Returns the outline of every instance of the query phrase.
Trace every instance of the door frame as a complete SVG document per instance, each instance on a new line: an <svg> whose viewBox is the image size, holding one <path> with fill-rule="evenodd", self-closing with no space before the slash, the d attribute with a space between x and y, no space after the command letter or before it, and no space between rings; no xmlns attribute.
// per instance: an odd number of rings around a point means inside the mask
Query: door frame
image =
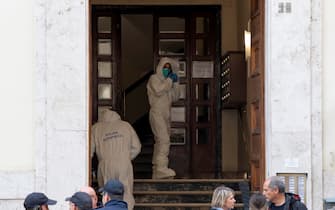
<svg viewBox="0 0 335 210"><path fill-rule="evenodd" d="M89 0L88 19L89 31L88 35L89 53L89 65L88 63L89 69L89 106L88 115L89 117L88 122L89 130L88 128L89 141L90 143L92 115L92 110L91 112L93 102L92 89L93 84L91 78L93 69L92 65L93 61L92 48L92 35L91 31L92 27L92 6L98 5L93 0ZM217 148L217 152L221 153L221 136L222 134L221 127L220 108L218 108L216 113L218 117L217 120L217 132L218 134L217 141L220 145L219 144ZM137 12L142 11L143 13L143 8L147 7L153 4L144 4L139 2L137 5L132 5L133 9L134 7L134 13L137 7ZM221 155L218 155L217 164L218 171L215 176L220 177L221 171ZM264 114L261 120L263 125L262 128L264 132L264 127L266 127L265 122L265 116ZM263 151L263 157L264 167L266 162L265 151L266 147ZM220 26L221 30L218 31L220 33L219 37L221 37L220 42L222 38L221 31L222 31L221 24L222 18L221 16L220 21ZM265 96L267 95L265 89L266 91L266 85L264 79L263 82L265 87L263 91ZM262 140L264 146L265 144L265 139L267 136L265 132L265 134ZM217 102L217 107L221 106L220 99ZM89 157L89 169L91 169L91 162ZM89 181L91 178L91 170L89 170ZM265 166L262 172L265 178ZM219 46L221 52L222 49L221 42ZM205 6L213 6L211 3ZM123 7L130 7L123 4ZM263 6L263 11L265 14L265 9ZM263 56L265 53L263 47ZM89 146L89 155L91 148ZM265 23L262 30L264 31ZM263 97L263 105L265 101ZM188 6L187 3L183 5ZM217 93L220 93L219 89ZM170 3L165 4L169 5ZM125 0L125 4L127 3ZM118 5L113 5L116 6ZM188 5L191 6L193 5ZM264 60L264 55L263 58Z"/></svg>

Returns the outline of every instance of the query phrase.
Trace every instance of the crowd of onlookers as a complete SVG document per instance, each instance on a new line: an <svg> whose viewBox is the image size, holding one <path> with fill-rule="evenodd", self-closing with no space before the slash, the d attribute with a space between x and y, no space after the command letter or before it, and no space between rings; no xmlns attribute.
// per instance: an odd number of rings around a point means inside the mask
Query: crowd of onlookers
<svg viewBox="0 0 335 210"><path fill-rule="evenodd" d="M64 200L69 201L69 210L90 210L94 209L105 210L127 210L128 208L127 204L123 199L124 191L124 187L122 183L115 179L110 179L99 191L102 195L102 202L99 204L97 195L94 189L90 187L84 187L79 191L75 193L70 197L69 197ZM279 177L273 176L266 179L263 185L263 193L256 193L251 195L249 202L249 206L250 210L307 210L306 206L301 201L299 196L295 194L285 192L285 184ZM219 186L213 192L211 204L211 210L226 210L233 209L236 202L234 192L231 188L224 186ZM30 194L25 198L24 207L28 210L48 210L48 205L55 205L57 201L48 198L44 193L35 192Z"/></svg>
<svg viewBox="0 0 335 210"><path fill-rule="evenodd" d="M285 184L280 177L276 176L272 176L265 180L263 187L263 193L256 193L251 196L249 202L249 209L252 210L307 210L307 207L301 201L299 195L285 192ZM229 188L224 186L220 186L215 189L213 193L211 205L211 210L226 210L233 209L236 201L234 197L234 191Z"/></svg>
<svg viewBox="0 0 335 210"><path fill-rule="evenodd" d="M102 195L102 201L103 202L99 203L97 194L93 188L88 186L83 187L80 191L74 193L71 197L65 198L65 201L69 201L69 210L90 210L94 209L105 210L128 210L127 203L123 200L124 190L124 186L120 181L115 179L110 179L99 191ZM50 199L44 194L39 192L33 192L26 197L24 201L24 206L26 210L48 210L50 205L54 205L58 202L56 200Z"/></svg>

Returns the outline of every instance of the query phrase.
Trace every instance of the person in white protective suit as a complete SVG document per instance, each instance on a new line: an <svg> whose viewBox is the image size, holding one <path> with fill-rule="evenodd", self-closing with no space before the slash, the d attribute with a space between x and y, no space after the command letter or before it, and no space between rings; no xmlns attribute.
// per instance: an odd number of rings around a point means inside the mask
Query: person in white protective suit
<svg viewBox="0 0 335 210"><path fill-rule="evenodd" d="M160 61L156 68L156 72L150 78L147 84L147 91L150 107L149 120L154 136L155 142L152 162L153 166L153 171L152 178L156 179L173 178L176 174L174 170L168 167L168 158L170 147L170 115L172 102L177 101L180 93L179 89L178 78L176 73L179 69L179 64L177 60L165 57L160 60Z"/></svg>
<svg viewBox="0 0 335 210"><path fill-rule="evenodd" d="M123 183L124 187L124 200L128 205L128 209L132 210L135 202L133 195L133 170L131 161L138 155L141 149L141 144L135 131L128 122L121 120L119 114L108 109L104 109L101 113L101 118L92 127L91 157L93 157L94 152L96 152L99 163L98 164L98 175L97 175L99 187L103 187L106 182L111 179L117 179Z"/></svg>

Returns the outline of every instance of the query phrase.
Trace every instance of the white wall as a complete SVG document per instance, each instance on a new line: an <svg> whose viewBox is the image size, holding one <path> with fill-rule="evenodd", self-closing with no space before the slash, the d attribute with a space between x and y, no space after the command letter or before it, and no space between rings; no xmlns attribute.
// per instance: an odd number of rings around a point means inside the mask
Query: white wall
<svg viewBox="0 0 335 210"><path fill-rule="evenodd" d="M15 1L7 1L1 2L0 25L0 67L1 71L0 84L0 95L1 99L0 118L1 135L0 146L0 190L0 209L22 209L21 199L24 197L26 192L33 190L34 180L34 175L33 170L35 169L34 160L33 123L33 118L32 114L33 110L33 61L33 53L34 49L33 34L32 0L17 0ZM20 14L19 18L16 14Z"/></svg>
<svg viewBox="0 0 335 210"><path fill-rule="evenodd" d="M323 140L324 146L323 155L324 161L323 165L324 169L324 198L335 198L335 191L334 187L335 179L334 173L335 175L335 128L334 130L335 122L335 96L334 92L335 88L334 78L335 78L334 64L335 34L335 26L334 22L335 16L334 12L335 8L335 1L331 0L324 0L323 7L323 37L322 35L323 41L322 45L323 49L322 53L323 53L323 103Z"/></svg>
<svg viewBox="0 0 335 210"><path fill-rule="evenodd" d="M32 170L34 168L33 159L32 122L32 94L33 83L32 78L33 68L32 55L34 45L32 37L33 33L32 28L32 0L18 0L14 1L6 1L1 3L2 12L0 14L0 26L1 30L0 41L0 66L1 70L0 85L1 108L0 111L1 140L0 155L0 171ZM18 19L17 14L21 14Z"/></svg>
<svg viewBox="0 0 335 210"><path fill-rule="evenodd" d="M284 3L291 3L291 11L285 11L286 6L284 6L284 12L280 12L280 5L283 1L277 0L272 1L266 1L266 41L265 58L266 62L265 77L266 137L266 164L267 176L276 175L276 173L307 173L307 189L306 196L309 209L322 209L322 144L321 127L322 123L321 118L321 48L320 44L321 40L321 33L320 0L307 0L284 1Z"/></svg>
<svg viewBox="0 0 335 210"><path fill-rule="evenodd" d="M69 204L63 200L88 182L88 60L88 2L84 0L76 1L61 0L57 1L47 0L16 0L1 2L0 25L1 29L0 46L0 63L2 75L0 79L0 96L2 100L0 112L1 119L0 172L0 209L22 209L23 200L27 194L33 191L45 192L49 197L58 200L58 204L50 209L67 209Z"/></svg>

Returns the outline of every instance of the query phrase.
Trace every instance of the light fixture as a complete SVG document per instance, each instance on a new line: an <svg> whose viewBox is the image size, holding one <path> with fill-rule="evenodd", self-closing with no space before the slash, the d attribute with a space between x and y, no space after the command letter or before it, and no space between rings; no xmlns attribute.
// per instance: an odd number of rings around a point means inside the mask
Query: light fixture
<svg viewBox="0 0 335 210"><path fill-rule="evenodd" d="M244 32L244 36L245 52L245 59L248 60L250 58L251 54L251 32L246 30Z"/></svg>

